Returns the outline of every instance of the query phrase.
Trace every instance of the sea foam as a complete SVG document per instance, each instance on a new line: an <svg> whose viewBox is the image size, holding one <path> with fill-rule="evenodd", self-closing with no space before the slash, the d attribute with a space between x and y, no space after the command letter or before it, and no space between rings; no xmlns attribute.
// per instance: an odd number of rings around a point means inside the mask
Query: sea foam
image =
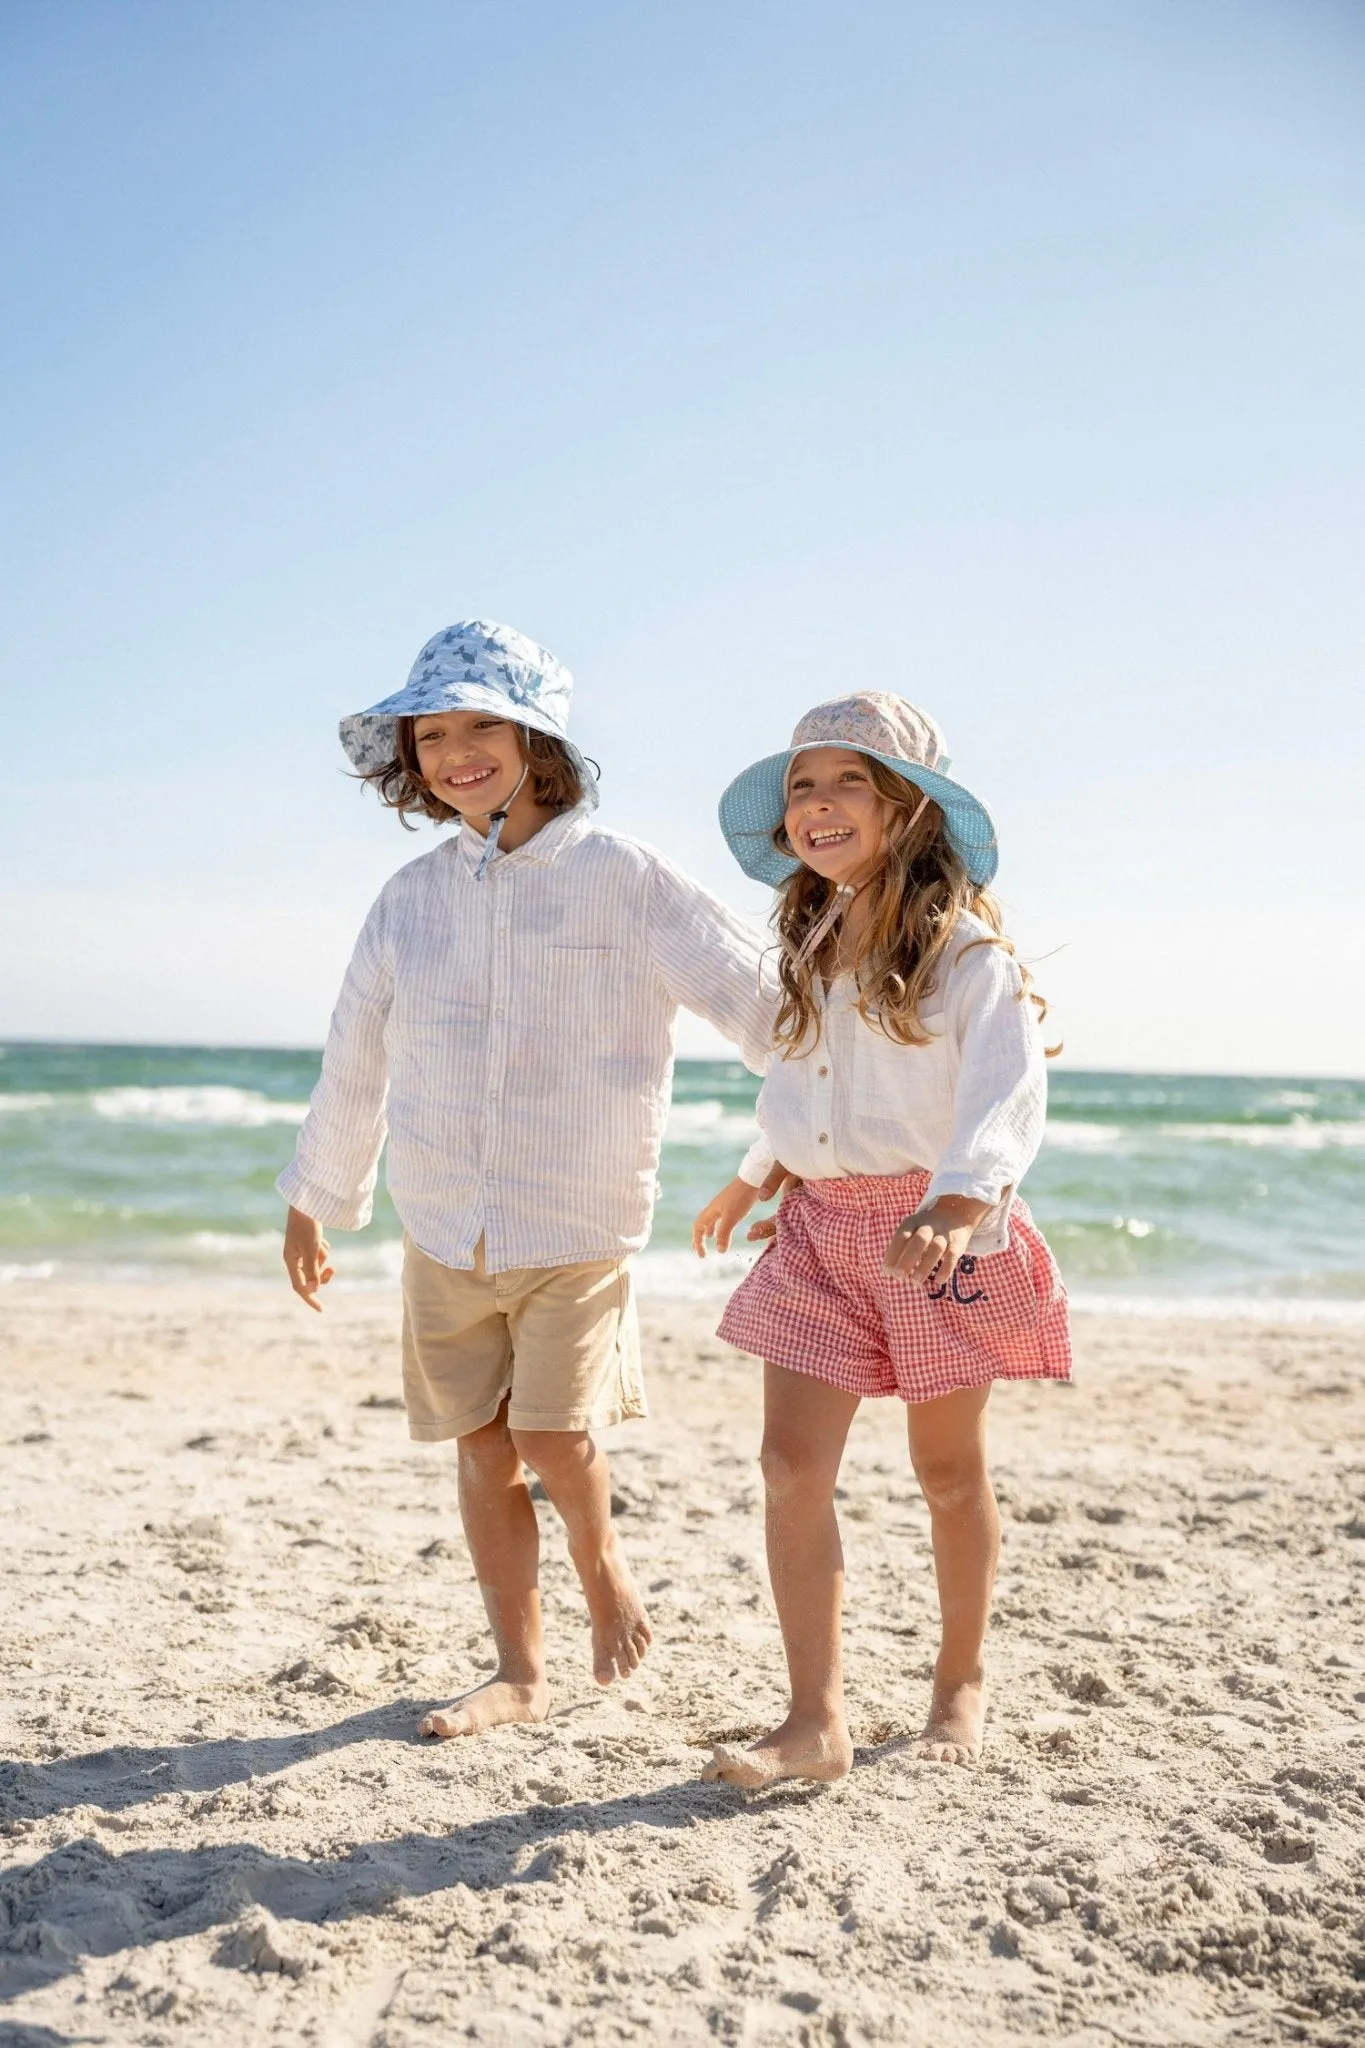
<svg viewBox="0 0 1365 2048"><path fill-rule="evenodd" d="M253 1128L271 1124L301 1124L307 1113L307 1104L274 1100L258 1092L224 1085L182 1086L168 1085L159 1087L127 1086L98 1090L90 1096L90 1105L96 1114L111 1121L140 1121L165 1125L209 1125Z"/></svg>

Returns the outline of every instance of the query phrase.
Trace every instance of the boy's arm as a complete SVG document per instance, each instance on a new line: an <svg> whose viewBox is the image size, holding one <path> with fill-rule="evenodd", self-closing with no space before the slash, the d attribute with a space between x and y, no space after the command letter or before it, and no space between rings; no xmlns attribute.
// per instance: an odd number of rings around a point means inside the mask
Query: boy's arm
<svg viewBox="0 0 1365 2048"><path fill-rule="evenodd" d="M654 855L648 923L648 941L656 973L674 1001L710 1022L738 1047L746 1065L754 1072L765 1071L771 1052L776 987L763 962L764 949L759 934L731 910L661 856Z"/></svg>
<svg viewBox="0 0 1365 2048"><path fill-rule="evenodd" d="M294 1159L275 1184L293 1209L331 1228L358 1229L370 1220L379 1159L387 1129L385 1112L388 1084L384 1031L392 996L393 977L385 940L385 901L381 895L362 928L332 1019L320 1077L300 1132Z"/></svg>

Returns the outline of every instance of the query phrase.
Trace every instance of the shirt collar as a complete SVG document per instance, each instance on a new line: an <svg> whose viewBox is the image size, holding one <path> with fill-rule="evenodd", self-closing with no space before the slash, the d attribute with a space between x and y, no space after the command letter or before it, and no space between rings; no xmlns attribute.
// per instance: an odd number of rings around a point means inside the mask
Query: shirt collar
<svg viewBox="0 0 1365 2048"><path fill-rule="evenodd" d="M593 807L585 801L552 819L524 845L512 851L496 850L488 874L499 871L510 863L520 865L550 865L583 837L590 824ZM456 855L472 873L484 852L484 836L462 826L454 843Z"/></svg>

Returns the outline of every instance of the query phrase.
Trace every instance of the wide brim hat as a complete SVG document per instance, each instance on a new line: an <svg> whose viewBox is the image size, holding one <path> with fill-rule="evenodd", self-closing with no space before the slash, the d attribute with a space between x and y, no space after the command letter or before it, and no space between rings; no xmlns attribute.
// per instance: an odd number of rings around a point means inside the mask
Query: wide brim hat
<svg viewBox="0 0 1365 2048"><path fill-rule="evenodd" d="M550 653L513 628L490 621L466 619L433 636L419 652L403 688L366 710L340 720L339 735L348 757L360 774L371 774L396 758L398 718L427 716L452 711L483 711L564 742L578 770L586 801L597 802L596 777L585 757L568 736L567 728L573 681L571 673Z"/></svg>
<svg viewBox="0 0 1365 2048"><path fill-rule="evenodd" d="M974 884L984 887L994 878L999 861L995 823L983 802L945 772L952 763L944 750L943 736L932 717L890 693L863 691L817 706L799 721L789 748L759 760L740 774L725 791L718 806L721 828L743 871L752 878L776 888L802 864L776 847L772 835L782 823L787 806L787 776L794 756L813 747L847 748L872 757L922 791L943 810L948 837Z"/></svg>

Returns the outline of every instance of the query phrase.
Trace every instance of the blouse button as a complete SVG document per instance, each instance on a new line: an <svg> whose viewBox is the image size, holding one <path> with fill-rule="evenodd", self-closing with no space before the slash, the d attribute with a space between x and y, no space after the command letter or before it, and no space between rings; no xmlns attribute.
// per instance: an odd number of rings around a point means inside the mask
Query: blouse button
<svg viewBox="0 0 1365 2048"><path fill-rule="evenodd" d="M818 1136L818 1141L821 1145L828 1143L828 1134L822 1131Z"/></svg>
<svg viewBox="0 0 1365 2048"><path fill-rule="evenodd" d="M818 1075L821 1079L827 1077L829 1070L827 1066L821 1066L818 1070Z"/></svg>

